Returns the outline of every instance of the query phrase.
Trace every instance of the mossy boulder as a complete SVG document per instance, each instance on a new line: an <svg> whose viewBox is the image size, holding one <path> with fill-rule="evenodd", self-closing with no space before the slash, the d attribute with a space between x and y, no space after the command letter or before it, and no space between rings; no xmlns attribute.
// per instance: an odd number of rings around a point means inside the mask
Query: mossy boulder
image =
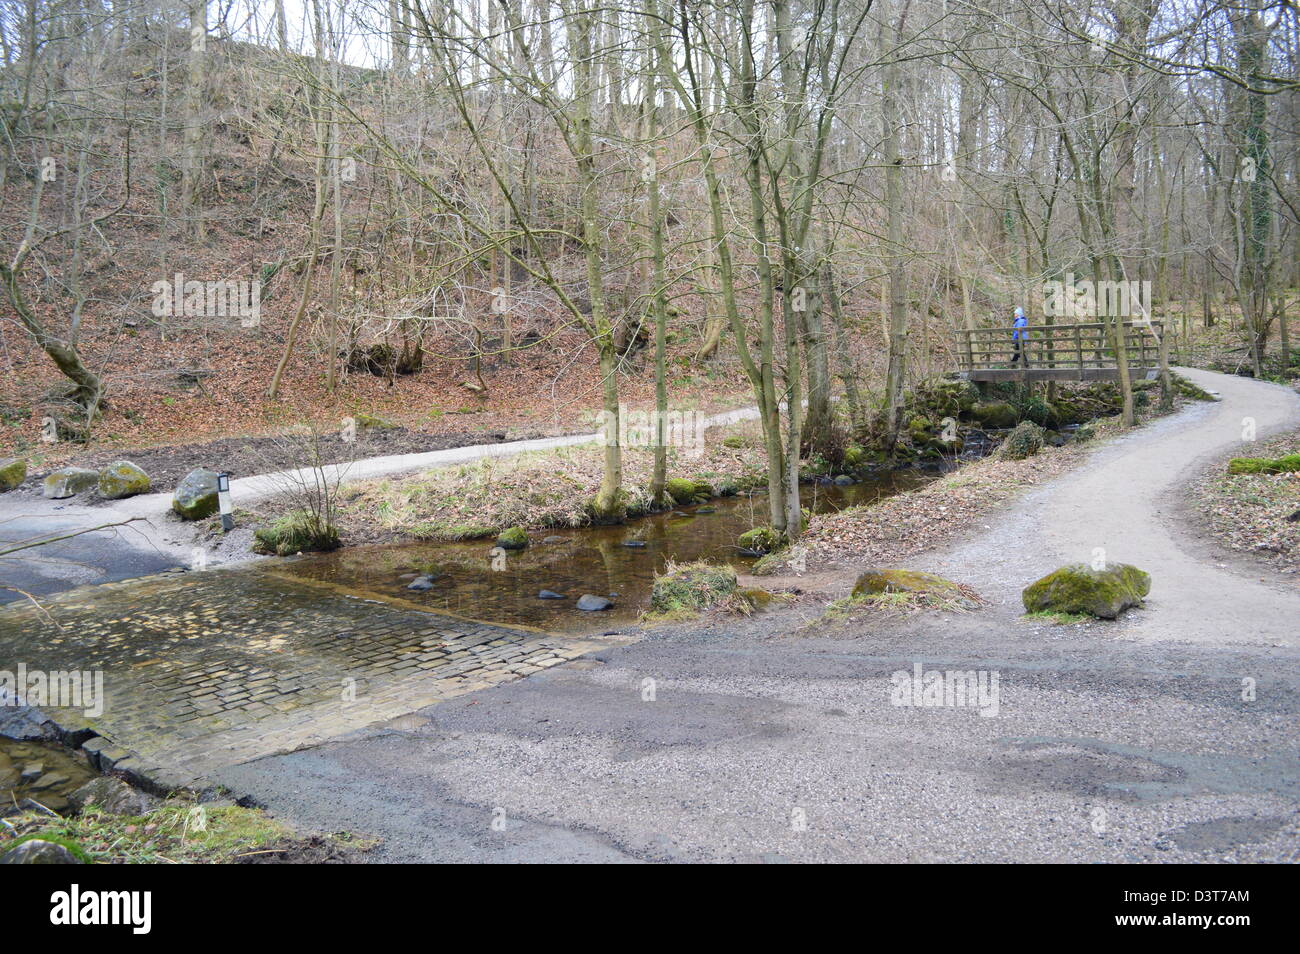
<svg viewBox="0 0 1300 954"><path fill-rule="evenodd" d="M741 534L738 538L737 543L740 548L760 554L766 554L776 551L785 545L786 541L784 534L767 526L752 529Z"/></svg>
<svg viewBox="0 0 1300 954"><path fill-rule="evenodd" d="M881 595L888 593L907 593L966 604L973 602L961 589L957 583L927 572L893 568L880 569L870 569L859 575L851 594L857 598Z"/></svg>
<svg viewBox="0 0 1300 954"><path fill-rule="evenodd" d="M98 472L91 469L75 467L67 467L55 471L46 476L43 483L43 497L57 499L67 498L96 487L98 483Z"/></svg>
<svg viewBox="0 0 1300 954"><path fill-rule="evenodd" d="M1007 435L999 449L1000 457L1011 460L1021 460L1037 454L1042 448L1044 444L1044 430L1039 425L1029 421L1022 421Z"/></svg>
<svg viewBox="0 0 1300 954"><path fill-rule="evenodd" d="M304 510L298 510L282 515L266 527L255 530L253 549L257 553L287 556L304 552L326 552L338 549L341 543L337 529Z"/></svg>
<svg viewBox="0 0 1300 954"><path fill-rule="evenodd" d="M100 496L110 499L118 499L132 496L147 492L150 488L150 479L143 469L131 462L123 460L109 465L100 470L98 477L98 488Z"/></svg>
<svg viewBox="0 0 1300 954"><path fill-rule="evenodd" d="M726 447L732 449L740 449L746 446L744 438L737 435L732 435L723 439L722 444Z"/></svg>
<svg viewBox="0 0 1300 954"><path fill-rule="evenodd" d="M919 415L914 415L908 419L907 425L908 435L913 445L917 447L923 447L935 438L935 429L927 419Z"/></svg>
<svg viewBox="0 0 1300 954"><path fill-rule="evenodd" d="M684 565L670 565L666 572L656 577L653 582L650 603L651 612L661 614L675 614L696 611L715 605L733 594L737 589L737 578L735 570L729 566L700 562Z"/></svg>
<svg viewBox="0 0 1300 954"><path fill-rule="evenodd" d="M1228 470L1229 475L1262 474L1276 474L1300 472L1300 453L1295 453L1276 458L1253 458L1249 457L1235 458L1229 461Z"/></svg>
<svg viewBox="0 0 1300 954"><path fill-rule="evenodd" d="M184 519L192 521L205 518L217 512L219 506L217 486L218 473L204 468L196 468L187 474L176 487L173 496L172 509Z"/></svg>
<svg viewBox="0 0 1300 954"><path fill-rule="evenodd" d="M383 418L365 413L358 413L354 417L357 427L364 430L386 430L397 429L400 425Z"/></svg>
<svg viewBox="0 0 1300 954"><path fill-rule="evenodd" d="M1086 443L1095 440L1098 435L1098 425L1094 422L1087 422L1079 426L1074 432L1073 439L1076 443Z"/></svg>
<svg viewBox="0 0 1300 954"><path fill-rule="evenodd" d="M1058 569L1023 589L1022 601L1027 613L1048 611L1072 614L1085 614L1104 619L1114 619L1127 608L1140 605L1150 589L1150 575L1129 564L1110 564L1102 571L1083 564L1073 564Z"/></svg>
<svg viewBox="0 0 1300 954"><path fill-rule="evenodd" d="M1189 399L1211 402L1217 402L1219 398L1200 387L1181 375L1172 372L1171 381L1176 391Z"/></svg>
<svg viewBox="0 0 1300 954"><path fill-rule="evenodd" d="M666 482L665 489L678 505L684 505L692 503L696 495L696 482L685 478L671 478Z"/></svg>
<svg viewBox="0 0 1300 954"><path fill-rule="evenodd" d="M25 461L19 458L5 458L0 461L0 492L5 492L15 489L27 478L27 466Z"/></svg>
<svg viewBox="0 0 1300 954"><path fill-rule="evenodd" d="M527 533L524 528L515 526L501 531L497 538L496 545L506 550L522 550L526 548L529 542Z"/></svg>
<svg viewBox="0 0 1300 954"><path fill-rule="evenodd" d="M985 428L1001 429L1014 427L1019 419L1019 415L1015 407L1007 401L992 401L990 402L979 402L972 407L969 413L972 418Z"/></svg>

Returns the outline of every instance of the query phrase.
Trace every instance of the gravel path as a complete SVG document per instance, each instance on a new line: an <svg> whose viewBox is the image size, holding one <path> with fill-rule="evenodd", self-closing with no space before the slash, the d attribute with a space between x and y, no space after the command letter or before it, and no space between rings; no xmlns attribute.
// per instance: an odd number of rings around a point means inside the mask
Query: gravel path
<svg viewBox="0 0 1300 954"><path fill-rule="evenodd" d="M1143 610L1127 614L1113 631L1130 639L1187 641L1212 645L1255 644L1300 646L1300 581L1284 582L1261 578L1251 565L1186 533L1181 488L1213 458L1228 452L1252 453L1251 442L1242 442L1243 418L1254 418L1257 438L1300 423L1300 397L1288 389L1244 378L1181 368L1189 380L1222 396L1218 403L1198 403L1105 444L1080 468L1027 495L971 540L927 561L928 568L971 584L994 604L994 612L1005 617L1021 614L1020 591L1029 583L1065 562L1091 562L1099 548L1107 561L1134 564L1152 575L1152 591Z"/></svg>

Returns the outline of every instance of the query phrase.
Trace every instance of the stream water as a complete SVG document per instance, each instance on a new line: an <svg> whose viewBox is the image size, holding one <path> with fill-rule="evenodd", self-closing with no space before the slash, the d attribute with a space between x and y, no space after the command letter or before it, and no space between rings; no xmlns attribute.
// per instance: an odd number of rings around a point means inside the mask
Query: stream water
<svg viewBox="0 0 1300 954"><path fill-rule="evenodd" d="M273 563L271 572L285 573L384 598L396 598L478 620L526 625L556 632L608 631L630 621L647 608L653 579L668 560L726 562L745 572L757 559L742 555L735 541L744 530L769 523L767 495L756 493L715 500L710 503L647 516L618 526L540 531L531 535L529 548L493 559L491 539L460 543L411 543L364 546ZM807 485L800 488L803 507L821 513L867 504L931 481L941 470L906 469L847 486ZM594 613L579 611L574 604L584 593L612 598L614 609ZM416 574L432 574L433 587L422 592L407 589ZM565 599L539 599L542 589L564 595Z"/></svg>
<svg viewBox="0 0 1300 954"><path fill-rule="evenodd" d="M84 756L52 743L18 740L0 736L0 817L31 799L52 810L61 812L69 808L67 796L97 775Z"/></svg>

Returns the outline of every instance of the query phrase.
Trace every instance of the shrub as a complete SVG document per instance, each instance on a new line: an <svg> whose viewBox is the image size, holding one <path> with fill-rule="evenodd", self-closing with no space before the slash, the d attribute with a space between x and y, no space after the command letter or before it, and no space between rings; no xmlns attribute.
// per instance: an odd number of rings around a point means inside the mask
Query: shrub
<svg viewBox="0 0 1300 954"><path fill-rule="evenodd" d="M301 552L332 551L340 546L339 534L335 526L323 522L308 510L296 510L282 515L268 526L255 530L253 549L259 553L286 556Z"/></svg>
<svg viewBox="0 0 1300 954"><path fill-rule="evenodd" d="M1031 421L1022 421L1006 437L999 452L1002 457L1012 460L1019 460L1035 455L1042 449L1044 441L1044 433L1042 428Z"/></svg>

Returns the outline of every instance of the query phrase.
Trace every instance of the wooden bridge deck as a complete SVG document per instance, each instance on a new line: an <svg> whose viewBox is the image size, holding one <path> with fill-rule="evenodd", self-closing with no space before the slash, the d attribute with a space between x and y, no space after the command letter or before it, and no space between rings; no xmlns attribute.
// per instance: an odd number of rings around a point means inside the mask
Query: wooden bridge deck
<svg viewBox="0 0 1300 954"><path fill-rule="evenodd" d="M1022 357L1016 361L1014 327L966 329L959 332L959 359L961 376L975 382L1098 381L1118 381L1119 375L1116 354L1107 325L1099 323L1031 325L1021 329ZM1125 352L1131 378L1153 379L1160 373L1163 357L1163 325L1159 322L1123 322L1122 327Z"/></svg>

